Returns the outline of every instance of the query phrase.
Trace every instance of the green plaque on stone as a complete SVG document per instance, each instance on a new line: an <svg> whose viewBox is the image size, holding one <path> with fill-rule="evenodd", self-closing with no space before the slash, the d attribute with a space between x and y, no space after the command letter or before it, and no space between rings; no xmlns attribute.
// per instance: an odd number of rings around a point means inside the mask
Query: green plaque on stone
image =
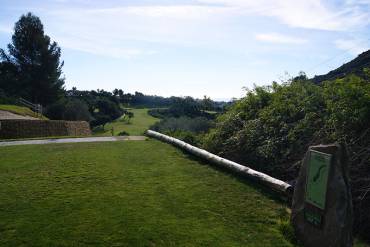
<svg viewBox="0 0 370 247"><path fill-rule="evenodd" d="M310 153L308 165L308 172L306 188L306 202L322 210L325 210L326 198L328 178L329 174L332 155L312 150L311 149Z"/></svg>
<svg viewBox="0 0 370 247"><path fill-rule="evenodd" d="M348 156L344 145L336 144L310 146L304 157L298 178L295 184L292 206L292 210L291 219L297 238L302 242L302 246L309 247L325 246L338 247L352 247L353 240L352 229L353 216L351 191L350 188L348 170Z"/></svg>

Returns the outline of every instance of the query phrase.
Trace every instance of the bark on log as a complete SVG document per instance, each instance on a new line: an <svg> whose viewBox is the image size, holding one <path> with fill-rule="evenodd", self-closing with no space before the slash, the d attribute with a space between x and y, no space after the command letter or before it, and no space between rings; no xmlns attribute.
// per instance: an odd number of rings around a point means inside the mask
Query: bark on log
<svg viewBox="0 0 370 247"><path fill-rule="evenodd" d="M289 184L285 182L278 179L272 177L268 175L254 170L248 167L244 166L232 161L220 157L202 149L196 147L177 139L160 133L152 130L147 130L146 133L149 137L155 138L171 144L180 148L194 155L204 159L212 163L217 165L228 169L252 179L258 183L260 183L274 190L287 196L287 197L291 197L293 191L293 187Z"/></svg>

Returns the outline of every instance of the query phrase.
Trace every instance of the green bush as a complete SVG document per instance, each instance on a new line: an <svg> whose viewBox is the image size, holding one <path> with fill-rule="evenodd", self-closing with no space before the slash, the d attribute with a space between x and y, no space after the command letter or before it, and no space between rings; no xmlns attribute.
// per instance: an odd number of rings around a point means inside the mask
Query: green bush
<svg viewBox="0 0 370 247"><path fill-rule="evenodd" d="M16 99L17 98L11 97L9 97L1 88L0 91L0 104L14 105L18 103Z"/></svg>
<svg viewBox="0 0 370 247"><path fill-rule="evenodd" d="M80 100L76 99L70 99L65 106L64 114L63 115L63 119L67 120L76 121L85 121L89 122L92 118L87 105L86 103Z"/></svg>
<svg viewBox="0 0 370 247"><path fill-rule="evenodd" d="M86 103L80 100L76 99L69 99L64 98L47 107L45 113L48 118L56 120L60 120L81 121L87 121L89 122L92 118L87 105Z"/></svg>
<svg viewBox="0 0 370 247"><path fill-rule="evenodd" d="M150 127L150 129L166 134L184 141L190 144L195 145L199 145L203 133L207 132L210 128L214 126L214 121L208 119L204 117L197 117L193 118L182 116L183 117L176 118L172 117L163 119L159 122L156 123Z"/></svg>
<svg viewBox="0 0 370 247"><path fill-rule="evenodd" d="M129 133L125 131L122 131L118 133L118 136L129 136L130 134Z"/></svg>
<svg viewBox="0 0 370 247"><path fill-rule="evenodd" d="M286 161L295 161L301 158L314 134L320 127L320 123L323 112L323 100L320 87L306 81L299 80L283 85L278 85L275 83L269 87L256 87L255 90L248 92L246 97L235 103L234 106L217 120L216 127L207 136L204 141L204 145L207 149L242 163L246 163L250 166L265 172L271 173L275 176L283 177L290 174L286 173L287 166Z"/></svg>
<svg viewBox="0 0 370 247"><path fill-rule="evenodd" d="M151 128L152 129L156 131L163 132L168 132L183 131L195 133L199 133L208 131L213 125L213 121L206 119L208 118L201 117L197 117L193 118L182 116L183 117L176 118L170 117L172 118L166 118L154 124Z"/></svg>
<svg viewBox="0 0 370 247"><path fill-rule="evenodd" d="M100 125L93 127L92 130L93 133L104 133L105 131L105 130L103 125Z"/></svg>
<svg viewBox="0 0 370 247"><path fill-rule="evenodd" d="M281 85L274 84L268 87L257 87L240 100L236 102L228 111L217 119L216 126L201 140L204 148L225 157L284 180L292 180L297 177L299 169L299 162L309 146L314 144L338 142L346 144L349 152L351 182L355 211L355 230L370 238L365 233L370 231L370 193L367 193L370 189L370 82L355 76L348 76L344 78L326 82L321 85L317 85L303 78L295 79Z"/></svg>

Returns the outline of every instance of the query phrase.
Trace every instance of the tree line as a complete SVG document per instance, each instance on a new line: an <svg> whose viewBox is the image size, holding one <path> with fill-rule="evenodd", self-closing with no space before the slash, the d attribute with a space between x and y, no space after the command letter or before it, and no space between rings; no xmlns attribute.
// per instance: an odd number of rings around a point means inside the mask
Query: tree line
<svg viewBox="0 0 370 247"><path fill-rule="evenodd" d="M189 112L199 108L210 110L221 110L224 103L215 102L206 97L200 100L189 97L165 97L149 95L145 95L139 92L132 93L126 93L121 89L115 89L111 92L103 90L94 90L88 91L75 88L68 90L65 89L65 78L62 72L64 61L61 61L61 49L55 41L51 41L50 37L45 34L43 25L40 18L30 13L21 16L19 20L15 23L14 32L11 38L11 43L7 44L7 49L0 49L0 103L6 104L17 104L17 98L23 98L29 101L43 105L45 110L43 113L50 119L67 120L82 120L90 122L91 126L103 125L121 116L125 111L122 106L135 107L168 107L177 102L192 102L185 105L189 107Z"/></svg>

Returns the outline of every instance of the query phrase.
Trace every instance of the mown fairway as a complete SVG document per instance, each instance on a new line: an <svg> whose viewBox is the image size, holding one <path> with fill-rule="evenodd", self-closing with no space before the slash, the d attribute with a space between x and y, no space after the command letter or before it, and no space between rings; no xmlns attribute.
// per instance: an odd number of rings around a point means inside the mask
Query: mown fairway
<svg viewBox="0 0 370 247"><path fill-rule="evenodd" d="M128 124L127 120L127 117L123 119L123 118L118 119L115 121L111 123L106 124L103 133L96 133L93 135L104 136L108 136L112 135L111 131L112 127L114 131L114 135L118 135L120 132L124 131L131 135L143 135L146 130L152 125L156 122L160 120L158 119L153 117L148 114L148 109L146 108L140 109L136 109L132 108L134 109L129 109L129 111L134 113L134 117L133 117Z"/></svg>
<svg viewBox="0 0 370 247"><path fill-rule="evenodd" d="M0 147L0 246L83 246L87 245L110 246L290 246L279 230L279 222L284 217L284 207L264 194L253 186L234 177L195 160L171 146L153 140L138 142L93 143Z"/></svg>

